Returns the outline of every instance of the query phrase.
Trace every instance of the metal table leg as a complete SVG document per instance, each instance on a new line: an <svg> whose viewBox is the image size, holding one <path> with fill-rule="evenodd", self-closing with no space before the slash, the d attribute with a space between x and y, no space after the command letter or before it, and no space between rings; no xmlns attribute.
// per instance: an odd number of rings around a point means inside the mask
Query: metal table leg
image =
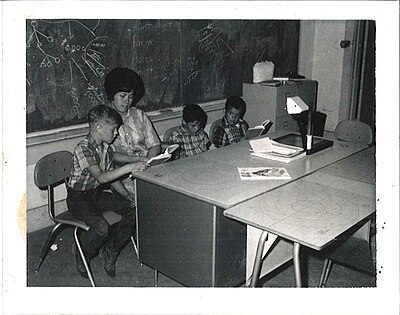
<svg viewBox="0 0 400 315"><path fill-rule="evenodd" d="M158 287L158 270L154 269L154 286L157 287Z"/></svg>
<svg viewBox="0 0 400 315"><path fill-rule="evenodd" d="M260 274L262 263L262 256L264 248L265 243L268 237L268 233L267 231L263 231L260 236L258 244L257 250L253 267L253 270L251 278L250 287L255 287L257 283Z"/></svg>
<svg viewBox="0 0 400 315"><path fill-rule="evenodd" d="M300 244L295 242L293 246L293 258L295 274L295 279L296 287L300 287L302 286L301 279L300 257Z"/></svg>

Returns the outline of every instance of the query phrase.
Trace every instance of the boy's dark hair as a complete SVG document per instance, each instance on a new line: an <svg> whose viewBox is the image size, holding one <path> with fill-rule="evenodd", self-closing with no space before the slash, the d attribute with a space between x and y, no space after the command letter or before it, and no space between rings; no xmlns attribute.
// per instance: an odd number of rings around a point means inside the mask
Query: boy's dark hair
<svg viewBox="0 0 400 315"><path fill-rule="evenodd" d="M129 92L133 91L133 97L132 104L136 104L143 96L145 92L144 84L142 79L139 74L132 70L128 68L115 68L107 74L105 79L104 86L108 99L111 102L114 96L118 92Z"/></svg>
<svg viewBox="0 0 400 315"><path fill-rule="evenodd" d="M183 120L187 123L193 122L195 121L199 121L201 127L204 129L207 122L207 115L204 111L199 105L195 104L186 104L185 106L184 104L183 115Z"/></svg>
<svg viewBox="0 0 400 315"><path fill-rule="evenodd" d="M230 108L234 108L241 111L241 117L242 119L246 111L246 104L244 100L241 97L237 96L231 96L227 98L225 105L225 109L226 111L230 109Z"/></svg>
<svg viewBox="0 0 400 315"><path fill-rule="evenodd" d="M101 121L107 124L113 125L114 124L121 125L122 123L122 119L120 115L114 108L107 106L103 105L99 105L91 109L88 114L88 122L90 127L94 122Z"/></svg>

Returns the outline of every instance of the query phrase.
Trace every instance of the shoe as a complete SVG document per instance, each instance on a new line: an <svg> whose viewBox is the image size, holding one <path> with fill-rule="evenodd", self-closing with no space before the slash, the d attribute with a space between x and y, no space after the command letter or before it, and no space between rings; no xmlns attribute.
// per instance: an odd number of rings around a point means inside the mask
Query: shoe
<svg viewBox="0 0 400 315"><path fill-rule="evenodd" d="M78 250L77 249L75 245L74 249L75 261L75 265L78 272L83 278L89 278L85 267L82 259L80 255ZM88 263L90 262L88 261L87 261Z"/></svg>
<svg viewBox="0 0 400 315"><path fill-rule="evenodd" d="M101 247L100 252L99 252L104 261L104 269L108 276L114 278L116 274L115 262L116 260L117 254L115 253L110 252L107 248L105 244L104 246Z"/></svg>

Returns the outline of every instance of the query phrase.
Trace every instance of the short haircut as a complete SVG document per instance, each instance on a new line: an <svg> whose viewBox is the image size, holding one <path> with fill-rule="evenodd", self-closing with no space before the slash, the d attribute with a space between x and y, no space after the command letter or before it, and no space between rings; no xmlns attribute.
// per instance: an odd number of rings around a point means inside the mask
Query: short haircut
<svg viewBox="0 0 400 315"><path fill-rule="evenodd" d="M121 125L122 123L122 119L119 113L113 108L109 106L102 105L98 105L90 110L88 114L88 121L90 127L94 124L92 123L101 122L111 125L117 124L115 125Z"/></svg>
<svg viewBox="0 0 400 315"><path fill-rule="evenodd" d="M243 117L246 111L246 104L244 100L241 97L237 96L231 96L227 98L225 105L225 109L226 111L230 109L230 108L234 108L241 111L241 118Z"/></svg>
<svg viewBox="0 0 400 315"><path fill-rule="evenodd" d="M133 91L133 97L132 104L136 104L145 94L145 90L143 81L139 74L132 70L128 68L115 68L107 74L105 79L104 86L107 96L108 100L111 102L113 99L115 94L119 92L129 92Z"/></svg>
<svg viewBox="0 0 400 315"><path fill-rule="evenodd" d="M185 106L184 104L183 115L183 120L187 123L193 122L198 120L202 128L204 128L207 122L207 115L204 111L199 105L195 104L186 104Z"/></svg>

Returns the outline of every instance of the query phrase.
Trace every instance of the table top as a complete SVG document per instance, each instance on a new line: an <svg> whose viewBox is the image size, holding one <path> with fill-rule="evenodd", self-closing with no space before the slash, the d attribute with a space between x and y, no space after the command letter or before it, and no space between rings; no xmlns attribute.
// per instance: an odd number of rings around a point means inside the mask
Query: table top
<svg viewBox="0 0 400 315"><path fill-rule="evenodd" d="M351 176L343 177L341 171L337 177L334 173L338 166L351 165L359 161L371 161L375 154L375 150L370 148L320 170L310 175L289 184L281 188L262 195L224 211L224 215L237 220L317 250L321 250L331 243L335 238L375 212L375 185L364 181L365 177L359 175L366 174L372 166L367 163L361 163L362 167L358 167ZM361 178L361 180L355 180L347 177Z"/></svg>
<svg viewBox="0 0 400 315"><path fill-rule="evenodd" d="M249 151L250 147L249 141L245 140L236 144L213 150L188 158L165 163L148 169L142 172L136 172L135 177L172 190L212 204L225 209L264 193L285 185L366 148L366 145L349 144L339 141L335 141L333 146L317 153L293 161L288 164L251 156ZM291 177L290 180L283 180L241 181L237 167L260 167L277 166L286 168ZM271 139L289 133L284 130L268 134Z"/></svg>

